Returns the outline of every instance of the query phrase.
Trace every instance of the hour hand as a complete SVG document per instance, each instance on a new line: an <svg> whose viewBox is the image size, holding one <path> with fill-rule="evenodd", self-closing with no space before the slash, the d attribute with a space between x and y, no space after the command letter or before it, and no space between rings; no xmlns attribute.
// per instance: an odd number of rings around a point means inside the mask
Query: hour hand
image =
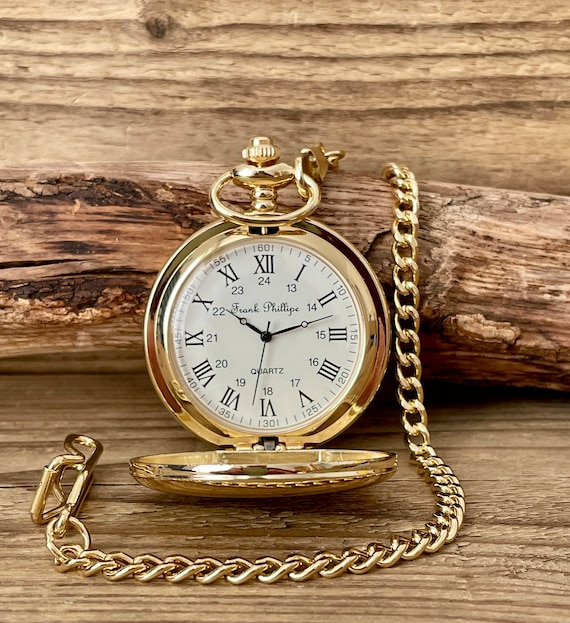
<svg viewBox="0 0 570 623"><path fill-rule="evenodd" d="M249 323L245 317L241 317L236 314L230 309L226 308L226 311L237 319L239 320L240 324L246 326L252 330L260 335L264 333L264 332L256 327L250 323Z"/></svg>
<svg viewBox="0 0 570 623"><path fill-rule="evenodd" d="M276 336L276 335L288 332L298 328L304 328L312 324L332 317L332 314L316 319L308 321L304 321L296 325L292 326L286 328L272 333L272 336Z"/></svg>

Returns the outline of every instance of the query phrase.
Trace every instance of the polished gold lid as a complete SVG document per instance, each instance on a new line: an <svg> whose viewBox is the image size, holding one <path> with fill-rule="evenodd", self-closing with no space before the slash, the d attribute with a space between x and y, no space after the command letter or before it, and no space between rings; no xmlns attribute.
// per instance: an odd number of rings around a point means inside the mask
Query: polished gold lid
<svg viewBox="0 0 570 623"><path fill-rule="evenodd" d="M219 450L146 456L130 459L130 472L137 481L148 487L168 493L212 497L261 497L294 496L334 492L365 486L390 478L397 470L397 457L394 453L358 450L313 449L309 450L253 451L237 451Z"/></svg>

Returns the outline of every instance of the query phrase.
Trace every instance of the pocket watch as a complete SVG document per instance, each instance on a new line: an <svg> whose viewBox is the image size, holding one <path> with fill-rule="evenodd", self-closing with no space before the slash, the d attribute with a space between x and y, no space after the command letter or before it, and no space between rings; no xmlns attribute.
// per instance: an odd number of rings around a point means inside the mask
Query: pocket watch
<svg viewBox="0 0 570 623"><path fill-rule="evenodd" d="M147 456L130 459L130 472L143 484L162 491L194 495L247 497L328 492L366 485L391 477L397 467L395 454L365 450L333 450L319 447L353 423L371 401L385 373L390 341L387 304L378 280L362 256L345 240L330 229L309 218L320 202L320 185L329 169L336 169L343 152L326 152L321 145L302 149L293 166L278 163L279 152L268 138L256 137L244 152L245 162L220 177L211 188L210 201L220 220L197 232L167 261L152 291L145 320L146 355L151 378L163 402L184 427L219 448L208 451ZM364 547L348 547L337 553L325 551L310 557L294 553L282 559L270 555L248 560L239 555L222 560L209 555L193 559L177 553L163 558L147 553L132 556L123 551L93 549L90 531L78 516L103 449L100 442L85 435L68 434L62 454L54 457L44 471L31 508L32 521L46 525L46 541L57 571L77 570L86 577L101 573L109 582L131 578L144 582L162 578L172 584L192 580L205 585L223 579L235 585L255 580L267 584L287 578L299 583L315 577L334 578L346 572L360 574L432 553L454 540L463 522L465 508L464 491L457 477L432 446L421 380L418 243L419 190L411 170L389 163L384 176L394 195L393 245L394 311L394 348L398 398L406 446L434 492L435 509L429 521L409 532L396 532L380 543L377 535ZM231 182L251 193L251 207L241 212L222 201L221 190ZM277 192L290 184L303 201L300 207L287 212L277 205ZM70 490L63 489L69 471L77 472ZM75 531L75 543L59 543Z"/></svg>
<svg viewBox="0 0 570 623"><path fill-rule="evenodd" d="M160 398L179 423L203 439L217 446L217 450L137 457L129 462L132 475L144 485L164 491L196 495L239 497L295 495L341 490L371 484L391 476L398 466L394 453L363 450L336 450L319 447L352 424L374 397L386 370L390 341L387 300L374 272L360 253L346 240L331 229L309 218L321 201L320 185L329 169L336 169L343 152L326 152L321 144L302 150L293 166L279 162L279 150L268 137L255 137L243 153L244 162L221 176L211 187L210 204L221 219L193 234L166 263L152 288L145 318L145 347L149 373ZM231 182L250 193L251 204L246 211L239 211L221 199L222 189ZM295 186L303 205L288 212L279 207L277 193L288 185Z"/></svg>

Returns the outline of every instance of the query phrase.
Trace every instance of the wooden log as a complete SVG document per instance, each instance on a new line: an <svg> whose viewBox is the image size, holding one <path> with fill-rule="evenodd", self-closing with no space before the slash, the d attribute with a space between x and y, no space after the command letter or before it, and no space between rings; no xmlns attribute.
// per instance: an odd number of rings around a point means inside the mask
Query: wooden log
<svg viewBox="0 0 570 623"><path fill-rule="evenodd" d="M197 163L142 163L47 166L0 170L0 356L77 351L81 352L141 348L141 324L150 286L159 267L189 234L214 219L207 204L207 189L224 167ZM570 198L427 182L421 185L421 280L425 370L427 376L457 381L504 383L570 390ZM391 192L381 179L341 173L327 177L322 206L317 216L352 241L367 257L387 288L391 289ZM244 197L235 190L230 198Z"/></svg>

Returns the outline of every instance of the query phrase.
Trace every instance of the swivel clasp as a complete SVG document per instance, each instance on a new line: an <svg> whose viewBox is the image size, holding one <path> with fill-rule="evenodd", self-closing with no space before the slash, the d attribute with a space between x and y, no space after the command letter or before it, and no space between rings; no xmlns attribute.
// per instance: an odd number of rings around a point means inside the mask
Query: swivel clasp
<svg viewBox="0 0 570 623"><path fill-rule="evenodd" d="M103 451L103 446L97 441L84 435L77 435L71 434L66 437L64 447L67 453L57 456L45 468L33 502L31 511L32 521L37 524L44 524L55 519L54 532L57 537L63 536L67 530L71 518L78 513L93 481L93 470ZM64 474L69 468L78 472L68 495L64 494L63 485ZM58 502L57 506L46 511L47 502L53 495ZM92 451L86 453L87 448Z"/></svg>

